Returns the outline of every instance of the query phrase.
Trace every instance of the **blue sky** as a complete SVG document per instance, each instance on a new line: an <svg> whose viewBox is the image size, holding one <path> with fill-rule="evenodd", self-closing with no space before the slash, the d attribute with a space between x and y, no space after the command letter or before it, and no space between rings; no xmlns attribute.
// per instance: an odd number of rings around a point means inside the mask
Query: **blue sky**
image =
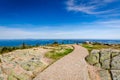
<svg viewBox="0 0 120 80"><path fill-rule="evenodd" d="M0 39L120 39L120 0L0 0Z"/></svg>

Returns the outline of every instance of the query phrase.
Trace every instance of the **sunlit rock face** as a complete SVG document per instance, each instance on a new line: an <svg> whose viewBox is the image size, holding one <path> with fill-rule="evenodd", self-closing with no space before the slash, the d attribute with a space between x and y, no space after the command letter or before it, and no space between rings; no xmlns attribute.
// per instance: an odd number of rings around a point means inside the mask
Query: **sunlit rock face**
<svg viewBox="0 0 120 80"><path fill-rule="evenodd" d="M39 48L34 48L32 49L18 50L11 52L1 55L0 56L0 80L32 80L32 79L36 74L37 76L37 73L41 71L47 66L49 65L46 63L45 62L43 59L43 54L49 51L47 49Z"/></svg>
<svg viewBox="0 0 120 80"><path fill-rule="evenodd" d="M120 80L120 50L110 49L103 49L99 50L92 50L90 54L86 57L86 61L90 64L97 67L101 68L101 70L99 70L99 74L100 74L102 80Z"/></svg>
<svg viewBox="0 0 120 80"><path fill-rule="evenodd" d="M56 51L56 54L60 53L59 54L58 56L66 52L66 49L67 50L73 50L73 47L68 45L51 45L47 46L43 46L35 47L27 49L21 49L21 50L19 49L11 52L5 53L0 55L0 80L31 80L42 71L55 61L55 60L52 59L45 56L45 54L47 54L51 52L55 52L50 54L55 54ZM69 52L67 52L67 53L71 53Z"/></svg>

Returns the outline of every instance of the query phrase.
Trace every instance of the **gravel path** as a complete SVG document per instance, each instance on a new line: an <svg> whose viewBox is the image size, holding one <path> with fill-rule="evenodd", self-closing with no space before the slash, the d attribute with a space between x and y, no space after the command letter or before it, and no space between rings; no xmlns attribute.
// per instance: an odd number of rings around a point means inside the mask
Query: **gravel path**
<svg viewBox="0 0 120 80"><path fill-rule="evenodd" d="M90 80L88 72L89 71L88 69L88 65L85 60L85 58L88 54L88 51L84 48L78 45L73 45L75 49L74 50L73 52L57 61L57 62L54 63L41 73L35 78L32 80Z"/></svg>

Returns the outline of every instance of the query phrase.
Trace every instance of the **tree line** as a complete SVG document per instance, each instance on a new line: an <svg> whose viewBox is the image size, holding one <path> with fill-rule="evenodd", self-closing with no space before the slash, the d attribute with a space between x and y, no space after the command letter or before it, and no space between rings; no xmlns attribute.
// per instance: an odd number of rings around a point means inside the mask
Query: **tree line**
<svg viewBox="0 0 120 80"><path fill-rule="evenodd" d="M26 49L36 47L40 46L39 45L38 43L35 45L34 46L28 45L24 43L23 42L21 46L9 47L0 47L0 54L1 54L13 51L19 49Z"/></svg>

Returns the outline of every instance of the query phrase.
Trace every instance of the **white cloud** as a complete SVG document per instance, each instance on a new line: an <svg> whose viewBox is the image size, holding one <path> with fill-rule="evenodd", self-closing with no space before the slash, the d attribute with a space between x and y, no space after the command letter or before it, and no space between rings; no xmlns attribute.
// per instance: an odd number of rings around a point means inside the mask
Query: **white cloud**
<svg viewBox="0 0 120 80"><path fill-rule="evenodd" d="M114 13L115 15L114 11L115 12L119 9L114 8L110 9L100 10L102 8L106 6L108 4L116 1L118 0L90 0L87 2L83 2L87 0L69 0L66 2L67 6L67 10L70 11L82 12L88 14L101 14Z"/></svg>
<svg viewBox="0 0 120 80"><path fill-rule="evenodd" d="M76 39L120 39L120 20L107 20L105 21L99 21L88 23L77 24L71 25L63 25L54 27L48 26L47 28L43 26L43 28L41 25L41 28L37 28L37 30L34 28L25 29L21 28L11 28L8 26L0 26L0 39L69 39L67 38ZM25 25L20 25L23 26ZM35 26L34 24L33 26Z"/></svg>
<svg viewBox="0 0 120 80"><path fill-rule="evenodd" d="M120 29L120 20L119 19L117 20L110 20L98 21L91 23L90 22L91 26L93 25L94 26L101 26L104 30L104 28L111 29ZM88 24L89 26L89 23Z"/></svg>

